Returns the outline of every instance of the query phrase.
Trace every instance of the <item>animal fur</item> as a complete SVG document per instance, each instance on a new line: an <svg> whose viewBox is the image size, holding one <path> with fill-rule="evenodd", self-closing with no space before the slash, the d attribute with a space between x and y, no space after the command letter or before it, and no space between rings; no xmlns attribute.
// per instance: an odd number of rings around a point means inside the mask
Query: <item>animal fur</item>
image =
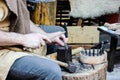
<svg viewBox="0 0 120 80"><path fill-rule="evenodd" d="M71 10L69 14L70 16L77 17L85 18L98 17L102 15L114 13L118 12L118 10L120 6L120 0L69 0L70 2Z"/></svg>

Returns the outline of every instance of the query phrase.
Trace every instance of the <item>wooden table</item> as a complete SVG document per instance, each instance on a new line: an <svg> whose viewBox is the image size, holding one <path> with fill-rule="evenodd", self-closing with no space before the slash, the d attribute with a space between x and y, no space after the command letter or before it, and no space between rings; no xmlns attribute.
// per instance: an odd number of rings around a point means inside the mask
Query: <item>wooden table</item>
<svg viewBox="0 0 120 80"><path fill-rule="evenodd" d="M111 71L112 73L114 66L115 52L117 47L118 41L118 40L120 37L120 35L116 34L115 31L111 30L108 30L106 27L103 26L99 27L97 29L102 32L109 35L111 38L110 46L110 50L108 56L108 67L107 69L110 73Z"/></svg>

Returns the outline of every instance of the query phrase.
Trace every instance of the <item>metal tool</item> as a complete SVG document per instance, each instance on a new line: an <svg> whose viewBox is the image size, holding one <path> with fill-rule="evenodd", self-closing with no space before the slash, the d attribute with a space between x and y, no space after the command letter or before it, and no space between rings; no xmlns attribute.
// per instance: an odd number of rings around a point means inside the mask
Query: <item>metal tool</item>
<svg viewBox="0 0 120 80"><path fill-rule="evenodd" d="M104 45L109 43L109 41L107 39L106 41L102 41L96 45L91 48L92 49L99 49Z"/></svg>
<svg viewBox="0 0 120 80"><path fill-rule="evenodd" d="M67 44L66 42L64 46L59 46L57 50L57 60L61 61L66 62L72 61L72 58L71 47L67 45ZM65 31L65 36L67 39L68 36L68 32L66 23L64 23L64 27L63 27Z"/></svg>
<svg viewBox="0 0 120 80"><path fill-rule="evenodd" d="M89 56L93 55L91 53L91 49L89 49L87 53L88 53Z"/></svg>
<svg viewBox="0 0 120 80"><path fill-rule="evenodd" d="M57 60L64 62L66 62L66 65L60 65L66 69L64 70L68 70L67 71L72 73L75 72L77 67L73 64L75 63L72 63L72 54L71 47L67 45L67 44L66 42L64 46L59 46L57 50ZM64 27L63 27L65 31L65 36L67 39L68 35L68 31L67 28L66 23L64 23Z"/></svg>
<svg viewBox="0 0 120 80"><path fill-rule="evenodd" d="M104 54L104 42L101 42L101 47L99 53L100 55Z"/></svg>

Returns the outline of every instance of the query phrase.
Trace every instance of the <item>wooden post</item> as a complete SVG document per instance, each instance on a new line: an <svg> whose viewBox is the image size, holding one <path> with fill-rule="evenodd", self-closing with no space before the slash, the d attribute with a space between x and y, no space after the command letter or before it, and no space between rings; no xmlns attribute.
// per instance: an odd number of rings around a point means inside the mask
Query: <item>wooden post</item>
<svg viewBox="0 0 120 80"><path fill-rule="evenodd" d="M77 22L77 26L82 26L82 23L83 21L80 17Z"/></svg>

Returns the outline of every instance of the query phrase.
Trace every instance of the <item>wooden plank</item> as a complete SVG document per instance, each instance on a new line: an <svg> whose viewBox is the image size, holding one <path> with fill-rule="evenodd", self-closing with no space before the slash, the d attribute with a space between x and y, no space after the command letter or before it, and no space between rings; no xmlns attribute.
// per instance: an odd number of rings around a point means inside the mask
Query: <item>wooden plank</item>
<svg viewBox="0 0 120 80"><path fill-rule="evenodd" d="M68 36L69 38L68 43L99 43L99 31L97 30L97 26L84 26L83 28L80 26L70 26L66 27L68 28Z"/></svg>

